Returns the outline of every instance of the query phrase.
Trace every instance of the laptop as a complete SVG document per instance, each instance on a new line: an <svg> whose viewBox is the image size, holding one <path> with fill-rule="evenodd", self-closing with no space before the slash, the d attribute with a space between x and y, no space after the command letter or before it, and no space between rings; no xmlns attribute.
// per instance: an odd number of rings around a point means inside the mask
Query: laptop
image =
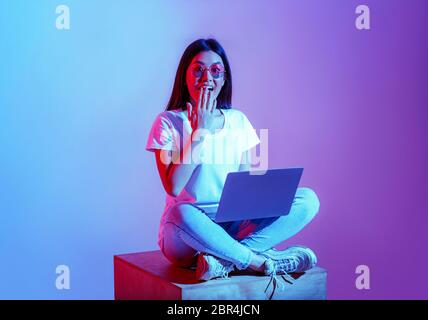
<svg viewBox="0 0 428 320"><path fill-rule="evenodd" d="M252 174L248 171L231 172L227 175L225 183L219 203L203 204L196 204L206 212L207 216L216 222L224 222L254 219L272 217L276 217L288 214L292 205L304 168L287 168L285 169L269 169L263 174Z"/></svg>

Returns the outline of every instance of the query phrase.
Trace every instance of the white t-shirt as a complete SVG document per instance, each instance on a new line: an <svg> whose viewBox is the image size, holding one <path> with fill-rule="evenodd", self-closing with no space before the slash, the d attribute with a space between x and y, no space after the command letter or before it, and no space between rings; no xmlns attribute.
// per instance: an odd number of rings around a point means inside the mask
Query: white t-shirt
<svg viewBox="0 0 428 320"><path fill-rule="evenodd" d="M257 145L260 141L252 125L243 112L236 109L220 109L225 119L223 128L212 134L206 135L200 147L200 162L182 191L176 197L166 194L166 202L160 225L159 240L164 236L162 232L165 214L171 206L177 203L192 203L207 212L213 208L212 204L218 204L228 172L238 172L243 152ZM181 150L187 144L192 132L190 122L187 116L187 112L180 109L161 112L156 118L151 128L145 149L152 152L156 149L171 150Z"/></svg>

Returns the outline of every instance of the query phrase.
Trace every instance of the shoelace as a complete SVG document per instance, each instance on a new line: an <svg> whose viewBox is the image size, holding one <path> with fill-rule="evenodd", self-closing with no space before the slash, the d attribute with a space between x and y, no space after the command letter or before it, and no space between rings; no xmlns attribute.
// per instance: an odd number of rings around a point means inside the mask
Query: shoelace
<svg viewBox="0 0 428 320"><path fill-rule="evenodd" d="M279 276L287 283L293 284L294 278L289 275L288 272L296 270L298 262L297 259L290 259L286 259L280 260L275 261L275 266L273 271L270 276L270 280L264 291L266 293L271 283L273 284L273 289L268 299L271 300L278 286L278 290L282 292L285 288L284 284L280 282L280 279L278 279L277 269L279 269L279 273L284 273Z"/></svg>
<svg viewBox="0 0 428 320"><path fill-rule="evenodd" d="M275 263L276 263L275 270L276 268L280 269L281 272L283 272L288 275L289 272L293 272L297 269L299 262L297 258L293 257L289 258L288 258L280 260L276 260Z"/></svg>
<svg viewBox="0 0 428 320"><path fill-rule="evenodd" d="M230 279L228 275L228 273L224 267L220 270L220 277L223 279Z"/></svg>
<svg viewBox="0 0 428 320"><path fill-rule="evenodd" d="M218 274L220 278L225 279L230 279L229 277L229 273L224 265L222 265L220 261L218 261L217 270L215 270L215 274L217 275Z"/></svg>
<svg viewBox="0 0 428 320"><path fill-rule="evenodd" d="M276 272L275 272L270 276L270 280L264 291L266 293L271 283L273 283L273 289L269 297L269 300L271 300L275 292L277 287L278 287L278 290L282 292L285 288L284 284L279 281ZM293 282L287 279L286 278L284 275L281 275L281 278L286 282L293 284ZM292 277L287 274L288 277L292 278Z"/></svg>
<svg viewBox="0 0 428 320"><path fill-rule="evenodd" d="M211 279L221 278L222 279L230 279L228 275L229 275L229 273L224 265L218 260L216 266L215 264L214 271L215 277ZM203 269L202 273L208 272L207 271L209 268L208 264L204 264L204 271ZM204 254L203 253L199 251L195 253L195 257L196 256L200 254ZM195 266L195 269L197 269L197 266Z"/></svg>

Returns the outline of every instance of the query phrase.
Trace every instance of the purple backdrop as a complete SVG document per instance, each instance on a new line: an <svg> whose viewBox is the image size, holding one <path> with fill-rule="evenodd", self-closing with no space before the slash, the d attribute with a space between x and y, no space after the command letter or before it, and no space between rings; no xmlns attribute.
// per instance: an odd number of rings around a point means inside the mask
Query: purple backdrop
<svg viewBox="0 0 428 320"><path fill-rule="evenodd" d="M427 115L428 81L427 22L428 3L424 0L357 1L351 0L297 1L125 1L107 4L103 1L67 1L71 11L71 30L63 31L54 29L56 1L47 0L36 5L28 0L0 3L0 22L2 74L0 78L0 141L4 152L1 158L0 244L2 253L0 291L0 298L90 298L111 299L113 295L113 271L112 258L114 254L156 249L157 228L164 203L164 194L156 169L153 155L143 150L151 123L168 101L178 61L185 47L199 37L216 37L224 46L231 62L234 80L234 106L245 112L255 127L269 129L269 164L270 168L305 166L301 185L311 187L319 196L321 204L319 215L300 233L280 246L299 243L312 247L319 255L319 265L328 269L328 299L428 298L428 275L424 272L427 237L427 211L422 202L427 193L428 164ZM55 265L68 264L71 270L71 291L58 291L55 287ZM371 15L371 30L357 30L355 8L360 4L369 5ZM370 290L356 290L356 266L369 265L371 285Z"/></svg>

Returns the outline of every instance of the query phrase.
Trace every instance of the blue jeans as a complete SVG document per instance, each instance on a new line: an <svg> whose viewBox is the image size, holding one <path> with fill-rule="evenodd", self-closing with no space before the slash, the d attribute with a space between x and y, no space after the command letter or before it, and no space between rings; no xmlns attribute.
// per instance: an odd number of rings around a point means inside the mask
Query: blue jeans
<svg viewBox="0 0 428 320"><path fill-rule="evenodd" d="M278 217L219 223L212 221L203 210L190 203L179 203L170 208L166 214L163 237L160 243L161 249L165 257L175 265L183 267L189 267L195 265L198 252L207 253L232 262L241 270L248 268L254 254L265 251L279 244L297 233L312 220L319 210L319 201L315 192L308 188L298 188L292 206L288 215Z"/></svg>

